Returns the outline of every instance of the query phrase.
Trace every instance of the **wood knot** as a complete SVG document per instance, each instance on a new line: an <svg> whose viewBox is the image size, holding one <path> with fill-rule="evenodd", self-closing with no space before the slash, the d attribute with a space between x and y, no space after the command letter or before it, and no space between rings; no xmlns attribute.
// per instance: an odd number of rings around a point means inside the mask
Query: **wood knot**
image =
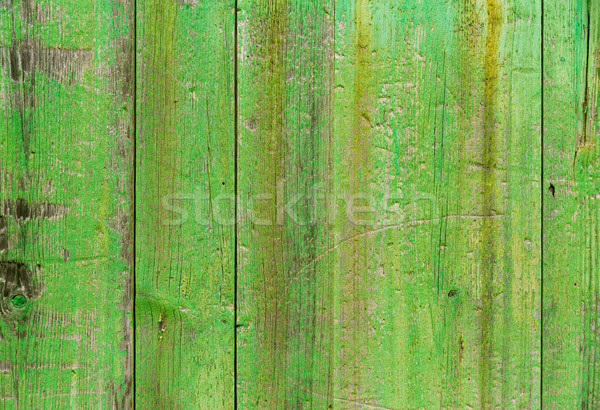
<svg viewBox="0 0 600 410"><path fill-rule="evenodd" d="M18 309L21 309L25 307L27 302L27 297L21 294L17 294L12 297L11 300L13 306Z"/></svg>
<svg viewBox="0 0 600 410"><path fill-rule="evenodd" d="M38 297L38 289L34 282L34 275L40 270L40 265L31 265L23 262L11 261L0 261L0 316L6 319L8 318L17 319L24 309L29 306L29 301Z"/></svg>

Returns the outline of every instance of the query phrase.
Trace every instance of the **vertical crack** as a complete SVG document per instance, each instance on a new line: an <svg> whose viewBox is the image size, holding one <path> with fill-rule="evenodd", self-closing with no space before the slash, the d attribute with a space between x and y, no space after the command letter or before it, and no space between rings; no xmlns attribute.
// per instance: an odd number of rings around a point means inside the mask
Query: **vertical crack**
<svg viewBox="0 0 600 410"><path fill-rule="evenodd" d="M132 90L133 102L132 147L132 212L132 258L131 267L132 307L133 347L132 351L133 371L133 387L132 408L136 409L136 380L137 376L136 371L136 354L137 348L136 335L137 331L136 320L136 298L137 294L136 289L136 254L137 246L136 244L137 234L136 230L137 226L137 216L136 212L137 208L137 115L137 78L138 74L137 59L137 50L138 46L137 37L137 0L133 0L133 48L133 56L131 56L133 65L133 79Z"/></svg>
<svg viewBox="0 0 600 410"><path fill-rule="evenodd" d="M584 98L582 105L583 126L582 124L581 134L578 133L572 167L573 169L573 178L575 178L577 156L581 148L586 145L587 141L588 125L589 88L589 68L590 48L591 18L590 7L591 9L590 1L588 0L586 4L587 4L586 49L585 75Z"/></svg>
<svg viewBox="0 0 600 410"><path fill-rule="evenodd" d="M234 332L234 351L233 355L234 367L234 409L238 409L238 358L237 354L238 344L238 339L237 335L238 327L238 236L239 232L238 209L238 202L239 198L238 191L238 119L238 28L238 0L234 0L234 54L233 58L234 68L234 140L234 212L234 324L233 328Z"/></svg>
<svg viewBox="0 0 600 410"><path fill-rule="evenodd" d="M544 211L545 177L544 166L545 168L544 155L545 151L544 138L545 121L544 120L544 89L545 69L544 62L545 56L544 52L545 38L544 0L541 0L541 37L540 41L541 53L540 63L541 67L541 80L540 84L541 88L541 150L541 179L540 183L541 215L541 221L540 233L541 237L540 252L540 306L541 310L540 329L540 408L543 409L543 399L544 347L544 227L545 215Z"/></svg>

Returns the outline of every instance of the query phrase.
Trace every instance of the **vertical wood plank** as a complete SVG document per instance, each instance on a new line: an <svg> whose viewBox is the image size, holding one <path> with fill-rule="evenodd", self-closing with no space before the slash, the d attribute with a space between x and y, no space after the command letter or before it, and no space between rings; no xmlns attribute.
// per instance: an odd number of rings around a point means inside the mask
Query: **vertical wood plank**
<svg viewBox="0 0 600 410"><path fill-rule="evenodd" d="M340 238L336 296L336 368L334 401L337 407L380 406L387 408L473 407L482 408L511 406L533 408L539 405L540 339L540 83L540 1L467 1L442 4L362 0L336 1L336 84L335 125L337 172L335 178L345 193L368 195L374 205L375 222L370 226L350 226L347 219L336 224Z"/></svg>
<svg viewBox="0 0 600 410"><path fill-rule="evenodd" d="M600 253L598 240L600 211L598 191L600 187L600 167L596 142L598 130L600 47L600 4L594 1L571 0L562 2L545 2L544 24L544 173L545 177L544 198L544 261L543 396L545 408L597 408L600 404L599 350L600 336L598 332L599 290L598 260Z"/></svg>
<svg viewBox="0 0 600 410"><path fill-rule="evenodd" d="M330 169L335 147L332 140L333 44L333 1L239 0L239 41L238 39L239 129L238 154L240 210L238 284L238 392L240 408L326 408L331 403L332 305L333 270L326 249L334 245L327 221L321 220L324 200L317 198L331 192L332 176Z"/></svg>
<svg viewBox="0 0 600 410"><path fill-rule="evenodd" d="M323 408L536 407L540 404L541 97L540 0L476 0L438 3L376 0L338 0L323 7L292 1L242 1L240 20L240 111L239 172L244 220L240 228L238 349L240 404L252 408L299 406ZM298 218L315 212L317 219L300 225ZM309 127L312 106L321 114ZM315 184L324 191L308 201ZM308 58L319 63L297 65Z"/></svg>
<svg viewBox="0 0 600 410"><path fill-rule="evenodd" d="M132 297L131 253L132 167L133 2L129 1L66 0L60 1L0 1L0 399L5 408L131 408L133 379L131 307Z"/></svg>
<svg viewBox="0 0 600 410"><path fill-rule="evenodd" d="M189 0L137 0L137 82L136 289L136 405L141 408L231 408L233 404L234 301L233 284L234 227L232 220L234 209L233 193L234 189L234 35L234 11L232 1L201 2Z"/></svg>

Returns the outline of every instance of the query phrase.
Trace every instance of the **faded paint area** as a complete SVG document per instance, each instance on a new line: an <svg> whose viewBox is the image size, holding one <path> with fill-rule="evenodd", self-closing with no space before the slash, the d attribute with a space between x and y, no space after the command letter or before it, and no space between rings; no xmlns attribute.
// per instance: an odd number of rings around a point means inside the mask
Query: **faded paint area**
<svg viewBox="0 0 600 410"><path fill-rule="evenodd" d="M55 220L64 217L71 209L67 206L50 203L29 204L25 199L20 198L15 200L4 200L0 206L0 254L8 252L10 249L9 245L10 241L9 228L10 220L16 221L20 227L21 237L27 230L24 223L31 221L41 222L43 220Z"/></svg>
<svg viewBox="0 0 600 410"><path fill-rule="evenodd" d="M156 267L167 265L170 254L167 245L172 232L164 223L174 218L163 205L164 200L178 193L180 166L177 159L178 146L177 125L177 63L176 46L177 8L171 0L147 6L147 14L145 18L148 22L147 35L142 38L142 57L138 74L147 79L139 84L139 91L144 97L139 104L140 130L143 136L138 144L138 154L147 170L140 180L149 191L146 195L152 199L147 210L143 210L152 221L151 229L147 231L150 236L147 240L157 246ZM161 269L156 269L154 280L156 284L169 279L161 275Z"/></svg>
<svg viewBox="0 0 600 410"><path fill-rule="evenodd" d="M61 82L67 80L76 80L84 73L91 68L91 64L93 57L93 50L89 49L70 49L49 47L39 40L29 39L24 39L15 42L11 47L4 47L0 48L0 66L9 72L13 81L17 82L21 82L25 81L28 75L33 74L37 71L45 74L49 77Z"/></svg>
<svg viewBox="0 0 600 410"><path fill-rule="evenodd" d="M484 216L482 230L482 255L480 275L482 287L481 296L482 300L481 321L481 345L479 371L480 397L480 404L483 409L493 405L493 400L491 396L494 390L493 375L495 371L494 363L490 360L493 356L492 343L495 312L499 308L495 300L496 291L495 278L499 275L497 261L498 223L495 218L498 204L497 169L498 108L497 103L498 99L499 45L503 19L501 7L497 0L487 0L487 34L485 48L484 75L485 84L483 110L483 180L482 211Z"/></svg>
<svg viewBox="0 0 600 410"><path fill-rule="evenodd" d="M133 92L134 74L134 47L133 40L128 37L124 37L115 41L115 45L117 57L115 62L107 67L109 81L108 85L112 94L115 94L123 98L131 97Z"/></svg>
<svg viewBox="0 0 600 410"><path fill-rule="evenodd" d="M370 299L372 282L371 247L369 238L364 236L370 227L354 223L348 215L344 215L345 220L343 232L344 238L352 238L347 245L341 248L340 257L340 277L342 292L338 329L340 333L339 374L341 382L340 393L342 398L350 400L363 400L368 389L368 381L373 375L369 360L368 341L370 330ZM371 40L373 22L371 12L372 3L368 0L358 0L355 6L352 39L352 55L354 72L352 76L352 110L348 119L352 124L347 140L348 180L349 195L356 195L358 199L354 206L361 206L365 198L371 198L371 173L372 143L371 136L373 132L372 116L374 102L373 87L373 51Z"/></svg>
<svg viewBox="0 0 600 410"><path fill-rule="evenodd" d="M199 2L199 0L174 0L181 6L189 5L190 6L196 6Z"/></svg>
<svg viewBox="0 0 600 410"><path fill-rule="evenodd" d="M288 146L285 118L286 104L286 79L287 75L286 56L286 47L288 36L288 2L283 0L273 2L267 6L267 12L255 21L261 25L254 28L256 34L251 40L264 63L257 66L256 78L260 78L259 97L258 124L256 152L258 156L256 172L259 176L252 188L252 192L263 194L270 199L260 214L270 221L270 226L253 227L253 239L258 246L255 266L263 274L257 279L263 284L265 305L258 312L257 322L263 370L259 377L259 407L267 407L276 406L278 399L284 396L286 385L286 372L290 342L290 318L292 306L288 304L290 286L286 256L288 246L286 232L287 218L282 219L277 207L285 203L287 198L285 166Z"/></svg>
<svg viewBox="0 0 600 410"><path fill-rule="evenodd" d="M8 251L9 247L8 236L7 225L7 221L6 217L2 216L0 216L0 255Z"/></svg>
<svg viewBox="0 0 600 410"><path fill-rule="evenodd" d="M58 204L48 203L31 204L24 199L21 198L16 200L5 200L0 209L0 215L22 221L35 220L50 219L50 220L64 217L70 209L68 206Z"/></svg>
<svg viewBox="0 0 600 410"><path fill-rule="evenodd" d="M74 50L48 47L42 41L26 38L13 42L13 46L0 48L0 65L9 75L12 81L21 85L14 88L10 94L11 105L18 110L21 118L21 136L23 143L23 152L28 161L30 154L30 147L34 123L34 112L39 98L35 92L37 74L44 74L53 79L60 82L67 81L78 81L81 75L90 69L93 53L91 49Z"/></svg>

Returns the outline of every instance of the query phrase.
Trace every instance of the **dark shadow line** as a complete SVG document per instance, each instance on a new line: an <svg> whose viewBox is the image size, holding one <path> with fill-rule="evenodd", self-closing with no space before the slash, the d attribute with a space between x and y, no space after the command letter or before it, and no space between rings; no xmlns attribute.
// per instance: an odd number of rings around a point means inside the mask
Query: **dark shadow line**
<svg viewBox="0 0 600 410"><path fill-rule="evenodd" d="M234 263L234 318L233 322L234 340L234 350L233 354L234 370L234 409L238 409L238 357L237 353L238 345L237 329L238 323L238 232L239 227L238 214L238 173L239 169L238 164L238 148L239 136L238 113L239 109L238 104L238 13L238 0L234 0L234 54L233 58L234 84L234 175Z"/></svg>
<svg viewBox="0 0 600 410"><path fill-rule="evenodd" d="M132 408L136 409L136 398L137 394L136 385L136 359L137 343L136 335L137 331L136 320L136 259L137 261L136 252L137 246L136 241L137 233L136 229L137 225L137 160L137 78L138 74L137 59L137 0L133 0L133 41L132 54L133 83L132 87L133 103L132 146L132 214L132 261L131 265L132 273L131 283L132 293L132 325L133 329L132 336L132 380Z"/></svg>
<svg viewBox="0 0 600 410"><path fill-rule="evenodd" d="M540 43L541 51L541 117L541 181L540 185L541 205L541 233L540 256L541 261L540 284L540 298L541 308L540 331L540 409L544 408L543 400L544 396L543 392L544 386L544 319L545 312L544 307L544 231L545 211L544 207L545 183L545 164L544 157L545 149L544 138L545 124L544 117L545 113L544 108L544 100L545 96L544 91L545 67L544 63L545 55L544 51L545 41L545 20L544 16L545 12L544 4L544 0L541 0L541 39Z"/></svg>

